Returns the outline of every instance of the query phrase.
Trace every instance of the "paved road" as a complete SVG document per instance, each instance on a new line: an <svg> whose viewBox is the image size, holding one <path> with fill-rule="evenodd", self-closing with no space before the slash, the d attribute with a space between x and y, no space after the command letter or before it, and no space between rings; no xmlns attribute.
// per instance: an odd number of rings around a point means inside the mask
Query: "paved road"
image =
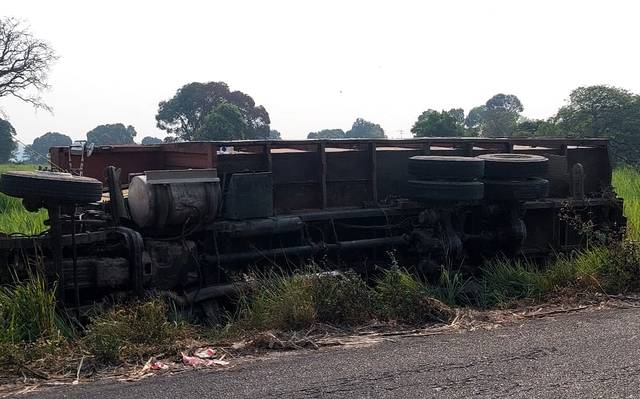
<svg viewBox="0 0 640 399"><path fill-rule="evenodd" d="M434 336L406 338L369 347L324 349L313 352L302 352L249 362L226 371L201 371L148 379L135 383L103 383L62 388L38 393L39 398L180 398L425 398L509 397L528 398L625 398L640 397L640 309L592 311L528 321L522 325L505 327L490 331L477 331Z"/></svg>

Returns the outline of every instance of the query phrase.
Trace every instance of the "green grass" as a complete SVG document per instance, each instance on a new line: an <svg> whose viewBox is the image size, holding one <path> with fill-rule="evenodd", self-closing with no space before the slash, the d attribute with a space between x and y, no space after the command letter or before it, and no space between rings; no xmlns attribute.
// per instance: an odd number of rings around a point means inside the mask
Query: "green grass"
<svg viewBox="0 0 640 399"><path fill-rule="evenodd" d="M46 230L44 222L48 217L47 211L42 209L34 213L26 211L23 206L20 199L9 197L0 192L0 233L11 234L25 234L29 235L38 234ZM34 165L20 165L6 164L0 166L0 173L10 170L34 170Z"/></svg>
<svg viewBox="0 0 640 399"><path fill-rule="evenodd" d="M182 324L169 320L168 316L169 312L167 305L161 298L151 298L146 301L136 302L116 306L93 317L82 340L83 347L101 361L108 363L115 363L132 359L143 361L152 356L175 350L177 340L184 329Z"/></svg>
<svg viewBox="0 0 640 399"><path fill-rule="evenodd" d="M274 272L257 276L250 290L241 295L238 315L230 321L231 328L236 331L277 330L297 330L307 328L317 323L350 326L378 320L411 324L417 324L430 321L447 321L453 317L453 312L446 305L432 298L424 284L413 275L396 266L386 271L370 287L359 275L349 272L339 274L331 273L319 273L311 269L292 275Z"/></svg>
<svg viewBox="0 0 640 399"><path fill-rule="evenodd" d="M628 220L628 234L629 238L636 241L640 241L640 173L637 169L630 167L622 167L615 170L613 174L613 185L617 194L624 199L624 213Z"/></svg>

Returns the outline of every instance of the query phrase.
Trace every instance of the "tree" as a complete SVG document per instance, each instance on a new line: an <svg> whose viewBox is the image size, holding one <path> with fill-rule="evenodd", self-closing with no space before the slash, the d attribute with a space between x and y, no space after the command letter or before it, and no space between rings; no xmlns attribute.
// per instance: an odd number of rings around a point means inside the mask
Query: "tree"
<svg viewBox="0 0 640 399"><path fill-rule="evenodd" d="M213 110L219 105L224 102L234 105L238 108L248 129L244 138L255 139L264 139L269 137L269 126L270 122L269 115L263 106L256 106L254 100L248 95L239 91L230 91L228 85L223 82L212 82L204 83L194 82L185 85L178 90L172 99L160 102L158 112L156 116L157 126L171 134L175 134L179 139L187 141L192 140L200 129L205 125L205 121Z"/></svg>
<svg viewBox="0 0 640 399"><path fill-rule="evenodd" d="M486 105L481 105L471 109L465 119L464 123L467 130L467 135L472 136L477 136L481 135L481 128L484 121L486 110Z"/></svg>
<svg viewBox="0 0 640 399"><path fill-rule="evenodd" d="M561 108L553 119L559 131L566 135L581 137L607 137L612 139L611 146L614 157L625 162L636 163L640 162L640 153L637 149L640 145L640 96L623 89L604 85L580 87L572 91L569 98L569 103Z"/></svg>
<svg viewBox="0 0 640 399"><path fill-rule="evenodd" d="M0 119L0 164L8 162L12 157L13 153L16 149L17 145L13 137L17 134L13 126L6 120Z"/></svg>
<svg viewBox="0 0 640 399"><path fill-rule="evenodd" d="M443 110L442 112L430 109L421 114L410 130L417 137L452 137L464 135L464 111L461 109L452 109L448 111Z"/></svg>
<svg viewBox="0 0 640 399"><path fill-rule="evenodd" d="M307 139L345 139L345 132L341 129L324 129L317 132L311 132L307 134Z"/></svg>
<svg viewBox="0 0 640 399"><path fill-rule="evenodd" d="M194 138L198 140L241 140L250 138L249 133L250 129L242 112L238 106L227 102L222 102L213 109L206 117L203 125L196 132Z"/></svg>
<svg viewBox="0 0 640 399"><path fill-rule="evenodd" d="M351 129L345 133L345 138L386 138L384 131L381 126L365 120L361 118L357 118L353 124Z"/></svg>
<svg viewBox="0 0 640 399"><path fill-rule="evenodd" d="M49 87L47 81L49 69L56 57L54 52L47 43L36 38L17 20L13 18L0 18L0 97L11 95L38 108L50 109L37 94L27 92L32 88L38 93Z"/></svg>
<svg viewBox="0 0 640 399"><path fill-rule="evenodd" d="M568 104L560 108L555 118L559 126L569 134L578 136L601 137L619 134L624 131L629 130L629 127L637 128L640 115L636 114L637 109L638 97L624 89L601 85L596 86L580 87L571 92Z"/></svg>
<svg viewBox="0 0 640 399"><path fill-rule="evenodd" d="M56 132L48 132L43 135L35 139L31 145L25 148L25 154L28 161L32 163L46 163L50 147L69 146L72 144L72 140L69 136Z"/></svg>
<svg viewBox="0 0 640 399"><path fill-rule="evenodd" d="M535 119L530 119L523 116L517 123L513 136L522 137L531 137L536 135L541 126L544 122L543 120Z"/></svg>
<svg viewBox="0 0 640 399"><path fill-rule="evenodd" d="M111 124L100 125L87 133L87 142L96 144L97 145L112 145L133 144L135 143L133 138L137 134L134 127L130 125L126 127L121 123Z"/></svg>
<svg viewBox="0 0 640 399"><path fill-rule="evenodd" d="M524 109L519 99L514 95L506 95L501 93L494 96L486 102L482 125L482 134L489 137L511 137L516 130L517 124L520 114Z"/></svg>
<svg viewBox="0 0 640 399"><path fill-rule="evenodd" d="M162 144L163 142L164 141L160 139L155 137L147 136L142 139L141 144L144 145Z"/></svg>
<svg viewBox="0 0 640 399"><path fill-rule="evenodd" d="M270 129L268 140L281 140L281 133L277 130Z"/></svg>

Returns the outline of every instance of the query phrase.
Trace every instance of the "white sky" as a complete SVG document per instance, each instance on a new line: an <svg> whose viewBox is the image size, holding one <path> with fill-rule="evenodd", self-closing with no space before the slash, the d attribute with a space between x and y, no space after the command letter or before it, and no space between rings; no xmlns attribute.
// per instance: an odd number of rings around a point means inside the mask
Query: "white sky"
<svg viewBox="0 0 640 399"><path fill-rule="evenodd" d="M43 97L54 109L53 115L5 97L0 99L0 106L18 132L18 137L27 143L48 131L60 131L77 139L99 124L120 122L134 125L140 136L166 136L154 126L158 101L172 97L180 86L191 81L225 81L233 89L248 93L271 114L272 128L281 131L285 139L304 138L308 132L328 128L348 129L357 116L379 123L390 136L398 137L403 129L405 138L418 115L427 108L442 109L461 107L467 111L499 92L517 95L525 106L524 115L543 119L553 114L576 86L605 83L640 92L640 58L638 51L640 8L634 1L472 1L347 1L271 1L61 1L0 0L0 14L27 20L34 34L48 41L60 57L50 73L51 89Z"/></svg>

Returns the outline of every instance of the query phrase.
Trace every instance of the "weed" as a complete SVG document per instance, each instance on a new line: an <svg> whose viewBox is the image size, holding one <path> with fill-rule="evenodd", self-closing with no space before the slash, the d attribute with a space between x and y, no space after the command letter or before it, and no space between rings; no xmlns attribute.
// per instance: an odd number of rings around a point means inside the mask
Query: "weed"
<svg viewBox="0 0 640 399"><path fill-rule="evenodd" d="M312 281L306 276L300 274L289 276L281 272L271 272L267 274L256 275L254 286L241 295L238 322L240 327L253 330L274 329L292 330L309 326L317 319L313 299L313 292Z"/></svg>
<svg viewBox="0 0 640 399"><path fill-rule="evenodd" d="M466 277L459 271L454 271L448 267L442 267L437 286L430 287L430 291L434 294L434 296L448 305L453 306L460 304L467 304L474 302L468 293L469 289L472 284L472 280L470 277Z"/></svg>
<svg viewBox="0 0 640 399"><path fill-rule="evenodd" d="M416 278L396 265L383 272L383 276L375 284L375 296L378 314L382 319L414 324L426 321L449 321L453 316L453 311L440 302L430 297L425 286Z"/></svg>
<svg viewBox="0 0 640 399"><path fill-rule="evenodd" d="M624 199L624 213L628 220L628 226L627 233L629 238L635 241L640 241L640 172L635 168L626 166L614 170L613 177L613 185L617 194Z"/></svg>
<svg viewBox="0 0 640 399"><path fill-rule="evenodd" d="M482 271L484 282L487 292L486 296L488 305L507 306L518 300L527 299L539 299L545 291L547 285L543 274L537 270L533 265L526 261L520 260L511 260L503 257L499 257L487 263L483 266Z"/></svg>
<svg viewBox="0 0 640 399"><path fill-rule="evenodd" d="M27 280L14 282L14 284L0 287L0 365L7 367L18 366L55 353L66 345L68 339L75 336L74 331L64 317L57 312L54 291L47 288L43 278L33 274Z"/></svg>
<svg viewBox="0 0 640 399"><path fill-rule="evenodd" d="M316 274L311 277L314 302L315 309L318 320L321 322L337 324L352 325L365 322L371 319L373 312L373 303L372 292L363 279L358 275L352 272L344 273L322 273Z"/></svg>
<svg viewBox="0 0 640 399"><path fill-rule="evenodd" d="M38 276L32 276L27 280L0 288L0 342L8 342L12 343L23 342L34 342L39 339L47 339L59 336L63 332L70 332L71 330L56 310L55 292L47 288L44 279Z"/></svg>
<svg viewBox="0 0 640 399"><path fill-rule="evenodd" d="M10 197L0 193L0 233L13 234L24 234L31 235L40 233L46 230L46 227L43 222L48 218L48 214L46 210L40 210L34 213L29 212L23 207L20 199ZM0 173L9 170L34 170L34 165L0 165Z"/></svg>
<svg viewBox="0 0 640 399"><path fill-rule="evenodd" d="M168 308L163 300L155 298L146 301L116 306L94 317L87 329L83 342L86 349L100 360L109 363L135 358L141 360L149 356L158 354L172 349L179 334L182 330L182 326L170 321L167 317Z"/></svg>

